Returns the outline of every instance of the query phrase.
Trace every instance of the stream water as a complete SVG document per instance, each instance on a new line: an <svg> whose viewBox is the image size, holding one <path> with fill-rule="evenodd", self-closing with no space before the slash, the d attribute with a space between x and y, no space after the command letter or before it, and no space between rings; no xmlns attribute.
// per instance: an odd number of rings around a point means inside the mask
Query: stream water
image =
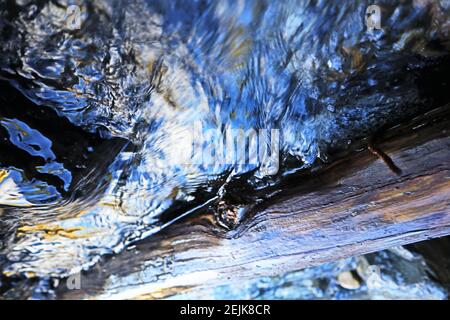
<svg viewBox="0 0 450 320"><path fill-rule="evenodd" d="M371 1L245 1L180 1L152 0L50 1L0 0L0 267L5 275L64 276L92 266L102 255L119 252L129 244L152 234L181 217L217 206L220 200L233 199L232 206L264 200L266 187L280 188L283 177L331 160L335 152L350 149L353 143L449 101L448 91L450 11L450 1L378 1L381 11L381 29L368 30L366 11ZM258 197L240 194L228 185L237 178L251 190L258 190ZM78 8L68 15L68 7Z"/></svg>

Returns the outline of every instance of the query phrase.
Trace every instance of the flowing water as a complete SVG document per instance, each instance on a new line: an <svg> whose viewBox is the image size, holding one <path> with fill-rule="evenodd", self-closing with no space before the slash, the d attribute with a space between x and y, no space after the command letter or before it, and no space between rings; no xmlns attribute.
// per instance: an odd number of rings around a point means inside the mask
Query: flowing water
<svg viewBox="0 0 450 320"><path fill-rule="evenodd" d="M381 29L368 30L365 19L369 1L274 1L148 0L55 1L0 0L0 267L5 275L64 276L92 266L104 254L120 252L128 244L148 236L180 218L198 211L217 207L221 200L231 198L247 203L262 200L267 186L278 188L283 177L331 160L334 152L346 150L355 142L372 135L382 128L396 124L448 102L448 82L450 38L450 0L381 1ZM228 186L240 176L240 183L260 192L258 198L232 195L238 191ZM80 16L67 15L67 8L75 3Z"/></svg>

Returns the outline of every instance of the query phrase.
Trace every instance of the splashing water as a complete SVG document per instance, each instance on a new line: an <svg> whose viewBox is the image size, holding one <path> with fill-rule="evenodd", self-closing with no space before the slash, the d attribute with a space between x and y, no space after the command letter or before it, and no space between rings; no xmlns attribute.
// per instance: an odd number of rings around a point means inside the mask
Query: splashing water
<svg viewBox="0 0 450 320"><path fill-rule="evenodd" d="M224 187L237 176L250 172L247 183L256 188L276 183L293 169L303 169L325 160L335 151L348 148L348 143L371 135L384 126L395 124L447 101L448 84L441 81L448 70L449 36L449 1L379 1L382 11L381 30L366 30L365 13L370 1L143 1L42 1L8 1L0 3L0 63L1 91L0 132L2 136L0 163L0 263L5 274L22 274L42 276L63 276L91 266L104 254L118 252L128 244L156 232L178 218L214 204L228 192ZM234 132L246 151L233 153L230 161L213 161L221 150L236 151L226 138L229 132ZM67 8L74 3L79 7L79 27L67 26ZM266 162L261 152L275 146ZM201 161L192 161L204 149L202 156ZM248 133L264 133L249 138ZM250 147L254 137L258 147Z"/></svg>

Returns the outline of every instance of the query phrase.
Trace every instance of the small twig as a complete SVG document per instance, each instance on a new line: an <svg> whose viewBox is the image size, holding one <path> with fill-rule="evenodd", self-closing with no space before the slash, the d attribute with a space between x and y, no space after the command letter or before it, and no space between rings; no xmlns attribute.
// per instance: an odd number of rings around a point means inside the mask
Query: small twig
<svg viewBox="0 0 450 320"><path fill-rule="evenodd" d="M402 170L396 165L390 157L381 150L373 145L370 141L368 144L368 150L373 154L382 160L388 166L390 170L394 172L395 174L400 175L402 174Z"/></svg>

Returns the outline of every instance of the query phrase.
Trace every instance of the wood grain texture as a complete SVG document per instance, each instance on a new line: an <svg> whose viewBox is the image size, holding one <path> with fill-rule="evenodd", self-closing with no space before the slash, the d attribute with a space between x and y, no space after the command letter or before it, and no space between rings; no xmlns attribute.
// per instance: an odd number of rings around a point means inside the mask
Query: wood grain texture
<svg viewBox="0 0 450 320"><path fill-rule="evenodd" d="M59 298L136 298L195 297L220 285L289 272L331 261L450 234L450 121L447 111L420 125L413 124L406 129L387 131L378 147L389 155L402 172L400 176L393 173L383 161L366 150L342 159L308 177L298 181L298 187L270 202L254 208L234 230L225 230L218 226L211 214L205 212L179 222L137 245L133 248L100 263L97 268L82 275L82 290L69 291L60 286L57 292Z"/></svg>

